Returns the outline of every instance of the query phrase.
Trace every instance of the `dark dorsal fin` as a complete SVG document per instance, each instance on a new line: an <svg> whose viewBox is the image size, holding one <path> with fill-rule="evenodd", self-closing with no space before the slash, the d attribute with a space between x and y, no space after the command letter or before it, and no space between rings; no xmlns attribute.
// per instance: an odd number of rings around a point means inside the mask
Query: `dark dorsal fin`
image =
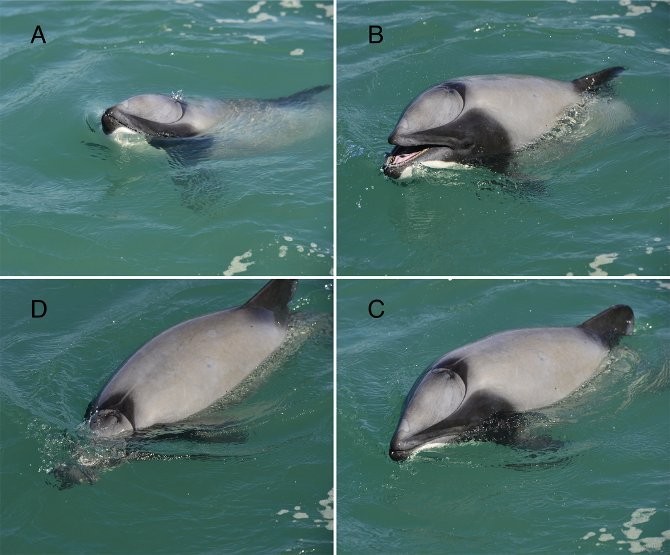
<svg viewBox="0 0 670 555"><path fill-rule="evenodd" d="M607 84L612 79L626 69L621 66L615 66L590 74L583 76L572 81L577 91L581 93L586 91L593 92L597 91L601 86Z"/></svg>
<svg viewBox="0 0 670 555"><path fill-rule="evenodd" d="M632 309L626 305L616 305L607 309L582 323L579 327L586 330L599 338L603 344L610 348L616 345L623 335L632 335L634 326L634 314Z"/></svg>
<svg viewBox="0 0 670 555"><path fill-rule="evenodd" d="M293 295L297 285L297 280L276 279L270 281L243 306L248 307L261 308L270 310L274 313L276 321L282 325L286 323L289 311L288 305Z"/></svg>

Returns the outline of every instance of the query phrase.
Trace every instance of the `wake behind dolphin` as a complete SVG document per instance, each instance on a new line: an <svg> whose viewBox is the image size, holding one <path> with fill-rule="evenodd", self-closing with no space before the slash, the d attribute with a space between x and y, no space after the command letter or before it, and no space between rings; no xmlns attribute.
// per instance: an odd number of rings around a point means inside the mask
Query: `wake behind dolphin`
<svg viewBox="0 0 670 555"><path fill-rule="evenodd" d="M484 75L456 78L431 87L419 95L406 107L387 141L395 147L386 157L382 169L387 176L400 179L411 176L413 165L441 168L455 164L480 165L502 172L508 168L512 154L535 143L556 126L560 118L570 108L578 105L591 93L598 92L625 68L616 66L568 82L525 75Z"/></svg>
<svg viewBox="0 0 670 555"><path fill-rule="evenodd" d="M116 136L139 133L152 146L165 149L169 153L178 148L182 154L191 150L206 150L207 154L224 157L245 156L282 147L311 137L325 129L331 120L329 103L318 96L330 88L329 84L302 91L289 96L270 100L240 99L223 100L207 98L184 99L180 97L160 94L144 94L132 97L105 110L101 118L102 128L105 134Z"/></svg>
<svg viewBox="0 0 670 555"><path fill-rule="evenodd" d="M495 334L447 353L430 365L417 379L405 400L396 430L390 442L389 455L393 460L405 460L414 452L430 445L442 445L466 439L496 439L501 429L506 436L499 438L504 442L513 441L515 429L506 428L505 423L514 423L520 413L550 406L568 396L598 372L610 349L617 345L621 337L633 333L634 317L631 307L617 304L575 327L518 329Z"/></svg>

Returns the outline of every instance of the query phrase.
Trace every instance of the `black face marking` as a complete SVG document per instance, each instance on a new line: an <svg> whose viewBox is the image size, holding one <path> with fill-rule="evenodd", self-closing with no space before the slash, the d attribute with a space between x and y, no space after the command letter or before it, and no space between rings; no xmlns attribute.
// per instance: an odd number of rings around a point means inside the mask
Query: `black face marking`
<svg viewBox="0 0 670 555"><path fill-rule="evenodd" d="M453 162L465 164L486 166L494 171L503 172L508 168L512 153L511 141L509 135L499 122L481 110L475 109L466 112L451 123L412 134L415 139L423 144L415 146L396 146L386 159L382 168L383 172L390 177L399 178L404 169L411 164L430 161Z"/></svg>
<svg viewBox="0 0 670 555"><path fill-rule="evenodd" d="M97 398L88 405L84 418L85 420L89 420L90 418L95 412L103 410L116 410L126 417L131 424L135 427L134 410L134 402L131 395L118 393L108 397L104 402L98 404L99 398Z"/></svg>
<svg viewBox="0 0 670 555"><path fill-rule="evenodd" d="M400 449L393 437L389 450L389 456L394 460L404 460L416 449L435 440L448 437L453 441L461 441L473 439L492 441L511 441L516 436L517 428L514 424L516 420L510 419L510 415L515 414L514 408L508 401L503 398L484 391L473 393L461 407L448 417L408 438L404 438L402 442L404 449Z"/></svg>
<svg viewBox="0 0 670 555"><path fill-rule="evenodd" d="M110 134L117 129L121 127L126 127L131 130L145 135L149 137L176 138L182 138L192 137L198 135L198 131L188 124L182 123L161 123L124 113L117 105L106 110L101 119L103 130L106 134ZM187 107L186 103L180 102L184 111L186 111Z"/></svg>

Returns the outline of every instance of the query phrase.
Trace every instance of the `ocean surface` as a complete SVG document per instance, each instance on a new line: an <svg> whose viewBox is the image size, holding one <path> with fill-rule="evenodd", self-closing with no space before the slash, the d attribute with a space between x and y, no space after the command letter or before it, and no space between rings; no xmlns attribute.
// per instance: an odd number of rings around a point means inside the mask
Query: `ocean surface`
<svg viewBox="0 0 670 555"><path fill-rule="evenodd" d="M650 281L552 280L526 281L498 280L339 280L337 284L337 422L337 553L483 553L667 553L670 548L670 324L668 317L669 282ZM555 453L525 450L489 443L473 442L425 450L404 463L393 462L387 453L405 396L420 373L442 354L495 332L516 328L576 325L614 304L630 304L636 316L634 336L624 337L598 375L561 403L543 411L535 432L564 443ZM374 319L368 313L369 302L378 298L372 312L385 311L382 317Z"/></svg>
<svg viewBox="0 0 670 555"><path fill-rule="evenodd" d="M174 94L185 98L279 98L320 85L333 85L333 9L310 1L299 7L290 2L147 1L119 2L114 1L36 2L2 1L0 5L0 196L3 208L0 229L1 273L9 275L329 275L333 266L333 195L332 90L319 95L323 117L310 117L300 130L288 130L271 119L254 122L262 136L274 138L262 146L242 153L221 148L217 155L185 160L139 141L121 145L102 133L100 118L105 109L137 94L148 93ZM30 42L38 23L47 41ZM254 113L239 122L245 135Z"/></svg>
<svg viewBox="0 0 670 555"><path fill-rule="evenodd" d="M86 440L77 432L86 408L119 365L143 343L169 327L190 318L244 303L265 283L258 280L115 280L4 280L0 282L2 371L0 383L0 552L8 554L113 553L332 553L333 515L333 377L332 282L301 280L292 302L291 333L284 348L224 402L205 412L212 423L219 422L212 440L159 439L136 446L142 456L99 472L98 482L59 489L49 470L72 459L78 445L86 453ZM31 299L45 300L48 308L45 318L31 319ZM212 432L214 423L201 432Z"/></svg>
<svg viewBox="0 0 670 555"><path fill-rule="evenodd" d="M338 275L667 275L670 265L669 175L668 141L670 137L670 55L668 25L670 6L667 2L580 2L358 2L338 1L337 38L338 55L337 144ZM379 172L386 153L392 149L386 141L407 104L431 85L461 76L488 74L527 74L567 81L617 64L626 68L607 95L585 106L573 119L556 127L551 138L522 153L507 176L484 169L420 169L410 180L394 181ZM382 26L382 43L368 43L368 26Z"/></svg>

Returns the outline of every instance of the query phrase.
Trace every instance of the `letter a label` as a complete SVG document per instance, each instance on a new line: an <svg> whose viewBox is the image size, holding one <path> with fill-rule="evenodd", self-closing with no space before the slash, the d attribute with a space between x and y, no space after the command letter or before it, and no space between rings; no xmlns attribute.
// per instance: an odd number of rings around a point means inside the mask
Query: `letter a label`
<svg viewBox="0 0 670 555"><path fill-rule="evenodd" d="M31 44L33 44L36 39L41 39L42 43L46 45L46 40L40 25L37 25L35 29L31 40Z"/></svg>

